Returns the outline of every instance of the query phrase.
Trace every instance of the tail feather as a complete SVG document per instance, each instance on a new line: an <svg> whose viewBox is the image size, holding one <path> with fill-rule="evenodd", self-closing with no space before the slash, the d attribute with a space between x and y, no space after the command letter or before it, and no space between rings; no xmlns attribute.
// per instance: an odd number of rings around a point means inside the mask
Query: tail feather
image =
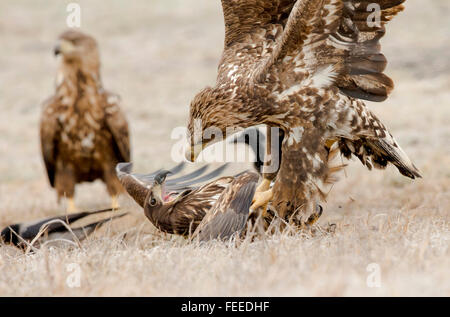
<svg viewBox="0 0 450 317"><path fill-rule="evenodd" d="M361 138L356 140L342 139L339 140L339 148L341 152L346 158L350 158L353 153L370 171L373 167L379 169L385 169L389 163L395 165L401 174L412 179L421 178L420 172L393 138L376 139L372 138Z"/></svg>
<svg viewBox="0 0 450 317"><path fill-rule="evenodd" d="M347 99L343 98L341 104L342 108L338 108L339 116L346 119L340 121L338 127L334 133L336 133L341 154L349 160L354 154L370 171L373 167L379 169L385 169L389 163L395 165L402 175L412 178L421 177L419 170L414 165L406 154L397 143L392 135L383 123L366 106L361 100L349 98Z"/></svg>
<svg viewBox="0 0 450 317"><path fill-rule="evenodd" d="M405 176L413 179L417 178L421 178L420 172L415 165L414 165L406 154L394 140L393 144L388 143L385 139L377 139L379 140L374 140L369 144L373 146L374 150L377 150L380 155L373 157L376 158L371 160L376 164L384 163L386 161L390 162L396 166L401 174Z"/></svg>

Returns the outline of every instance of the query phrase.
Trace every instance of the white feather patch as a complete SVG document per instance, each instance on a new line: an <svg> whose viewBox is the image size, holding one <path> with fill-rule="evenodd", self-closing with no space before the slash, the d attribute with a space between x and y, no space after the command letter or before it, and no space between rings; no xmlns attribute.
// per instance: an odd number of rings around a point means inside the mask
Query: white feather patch
<svg viewBox="0 0 450 317"><path fill-rule="evenodd" d="M333 82L337 75L337 74L334 70L334 66L332 65L327 65L329 66L320 69L316 71L313 75L311 79L312 83L313 86L319 88L325 88L331 85Z"/></svg>
<svg viewBox="0 0 450 317"><path fill-rule="evenodd" d="M304 128L300 126L292 128L289 134L287 142L288 142L288 146L291 146L295 143L293 142L297 143L300 142L301 139L304 131Z"/></svg>
<svg viewBox="0 0 450 317"><path fill-rule="evenodd" d="M286 98L297 93L302 89L303 85L299 84L298 84L291 87L290 88L285 90L277 96L278 101L284 100Z"/></svg>

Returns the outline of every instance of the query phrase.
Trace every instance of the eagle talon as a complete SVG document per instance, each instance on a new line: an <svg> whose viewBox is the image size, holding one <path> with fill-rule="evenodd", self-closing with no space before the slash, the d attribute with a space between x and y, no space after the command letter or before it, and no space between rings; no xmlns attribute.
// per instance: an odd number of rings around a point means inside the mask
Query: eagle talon
<svg viewBox="0 0 450 317"><path fill-rule="evenodd" d="M264 215L268 204L273 197L273 193L272 189L271 189L261 192L255 192L250 210L255 210L259 208L263 207L263 213Z"/></svg>
<svg viewBox="0 0 450 317"><path fill-rule="evenodd" d="M323 208L321 205L317 204L316 208L316 212L311 215L304 224L306 226L311 226L316 223L321 216L323 212Z"/></svg>
<svg viewBox="0 0 450 317"><path fill-rule="evenodd" d="M265 217L268 204L272 198L273 197L273 193L270 187L271 180L266 178L263 178L263 179L259 186L256 188L251 207L250 206L250 211L253 213L257 210L261 208L262 210L262 215Z"/></svg>
<svg viewBox="0 0 450 317"><path fill-rule="evenodd" d="M256 193L260 192L264 192L270 189L270 185L271 181L269 179L265 178L263 178L262 182L258 186L255 191Z"/></svg>

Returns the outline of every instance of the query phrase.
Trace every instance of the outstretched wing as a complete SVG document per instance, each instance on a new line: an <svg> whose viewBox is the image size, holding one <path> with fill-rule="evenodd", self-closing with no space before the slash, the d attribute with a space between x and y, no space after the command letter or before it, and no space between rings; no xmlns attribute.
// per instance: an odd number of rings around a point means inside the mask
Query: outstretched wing
<svg viewBox="0 0 450 317"><path fill-rule="evenodd" d="M76 228L72 228L72 232L62 232L62 234L56 235L49 235L49 239L55 239L59 238L59 239L63 238L74 242L74 234L80 242L96 230L98 229L106 223L113 221L113 220L121 218L129 214L130 213L126 212L121 214L112 216L107 218L96 221L90 223Z"/></svg>
<svg viewBox="0 0 450 317"><path fill-rule="evenodd" d="M142 174L132 173L132 163L119 163L116 167L116 173L121 183L130 196L142 207L144 207L145 201L150 188L153 184L154 178L158 171L148 174ZM165 190L169 193L179 193L194 190L198 188L199 184L218 177L226 167L227 163L208 173L204 174L210 165L206 165L186 175L180 177L168 179L165 183ZM184 166L184 162L170 169L172 176L182 170Z"/></svg>
<svg viewBox="0 0 450 317"><path fill-rule="evenodd" d="M203 183L212 179L216 178L221 175L228 165L229 164L222 164L221 166L208 173L204 175L197 173L197 175L189 177L180 177L175 179L171 179L166 182L166 188L171 191L181 191L193 188L191 186ZM208 167L208 165L205 166Z"/></svg>
<svg viewBox="0 0 450 317"><path fill-rule="evenodd" d="M54 187L55 179L55 174L56 160L58 152L58 142L60 127L58 120L57 108L59 104L57 98L51 97L43 103L44 105L43 112L41 116L40 127L40 133L41 149L45 166L47 171L48 178L51 186Z"/></svg>
<svg viewBox="0 0 450 317"><path fill-rule="evenodd" d="M113 137L114 143L113 145L116 157L119 162L128 162L131 160L130 145L130 140L128 124L126 118L119 105L120 103L120 96L107 92L106 93L106 101L107 103L105 111L106 111L106 124Z"/></svg>
<svg viewBox="0 0 450 317"><path fill-rule="evenodd" d="M352 97L374 101L384 101L393 87L393 81L383 73L387 62L380 50L379 40L385 33L385 24L403 9L402 3L406 0L376 0L368 1L346 0L299 0L294 6L282 35L277 40L277 44L273 48L271 56L260 63L255 71L253 80L257 81L264 80L273 66L278 69L292 74L305 85L314 86L318 88L335 85L344 93Z"/></svg>
<svg viewBox="0 0 450 317"><path fill-rule="evenodd" d="M296 0L222 0L222 5L225 24L225 47L219 67L218 82L231 80L235 82L247 79L248 71L253 69L255 64L259 63L263 59L271 54L273 48L276 44L275 40L282 34L285 25L290 12Z"/></svg>
<svg viewBox="0 0 450 317"><path fill-rule="evenodd" d="M181 163L170 169L165 185L167 190L180 192L188 189L192 189L191 186L203 183L221 175L223 171L227 168L228 164L223 164L210 172L206 173L210 166L211 165L205 165L185 175L174 178L175 175L181 172L184 168L185 163ZM132 167L132 163L119 163L116 168L116 172L119 177L128 174L132 175L136 180L140 182L145 186L149 186L153 184L155 176L162 170L160 170L147 174L131 173Z"/></svg>
<svg viewBox="0 0 450 317"><path fill-rule="evenodd" d="M112 207L107 209L105 209L94 211L87 211L59 216L52 217L35 221L30 223L20 224L21 231L19 233L24 239L28 240L32 240L39 232L42 226L52 221L57 220L63 221L69 225L74 222L89 216L101 213L109 212L113 211ZM47 233L67 232L67 228L60 222L55 222L48 224L47 229Z"/></svg>
<svg viewBox="0 0 450 317"><path fill-rule="evenodd" d="M239 234L245 227L249 214L249 210L256 188L259 177L256 173L248 172L242 174L234 179L227 189L223 191L217 201L205 216L192 237L197 238L202 241L217 239L221 239L225 240L230 238L235 234Z"/></svg>

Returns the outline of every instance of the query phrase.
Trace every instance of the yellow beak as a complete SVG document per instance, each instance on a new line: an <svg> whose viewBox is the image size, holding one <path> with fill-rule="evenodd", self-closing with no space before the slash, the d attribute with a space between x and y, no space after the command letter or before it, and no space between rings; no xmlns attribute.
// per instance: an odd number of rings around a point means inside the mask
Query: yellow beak
<svg viewBox="0 0 450 317"><path fill-rule="evenodd" d="M75 46L70 42L66 40L63 39L59 41L55 47L54 50L55 55L62 54L68 54L72 53L75 49Z"/></svg>

